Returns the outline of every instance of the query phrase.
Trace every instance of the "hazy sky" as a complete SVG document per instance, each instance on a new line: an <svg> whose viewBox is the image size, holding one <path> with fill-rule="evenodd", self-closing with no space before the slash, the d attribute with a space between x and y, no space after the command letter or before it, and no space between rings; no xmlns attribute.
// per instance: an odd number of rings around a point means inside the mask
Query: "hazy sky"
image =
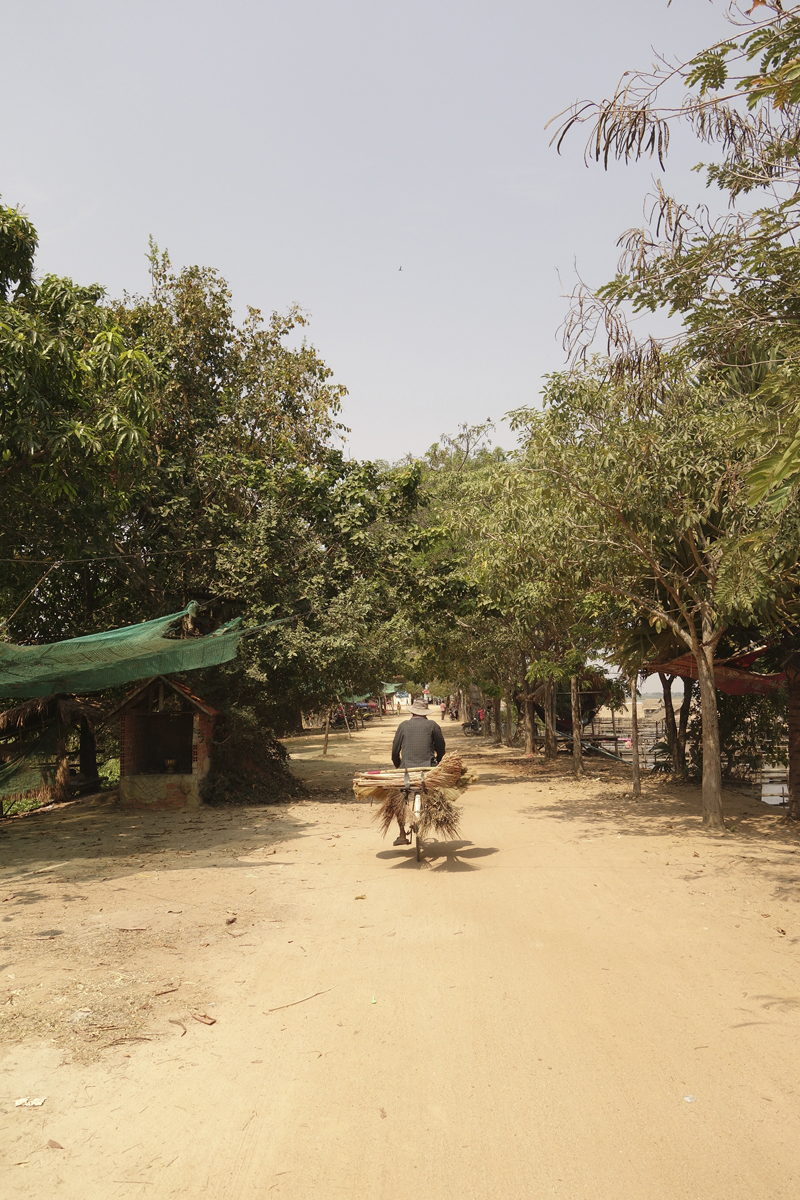
<svg viewBox="0 0 800 1200"><path fill-rule="evenodd" d="M638 222L654 168L585 168L580 134L557 156L544 122L575 98L607 94L625 68L650 65L653 49L684 57L724 33L724 3L701 0L572 0L570 4L492 0L226 0L140 0L124 4L114 0L0 0L3 125L0 129L0 192L5 203L23 205L40 232L39 268L103 284L111 295L147 289L147 237L169 249L174 263L215 265L230 281L239 310L249 303L268 311L297 302L312 315L309 336L350 393L345 413L353 456L395 458L424 451L442 433L538 400L542 374L563 364L558 330L575 267L591 283L613 274L618 234ZM701 154L686 136L677 140L666 184L684 195L701 196L699 180L688 170Z"/></svg>

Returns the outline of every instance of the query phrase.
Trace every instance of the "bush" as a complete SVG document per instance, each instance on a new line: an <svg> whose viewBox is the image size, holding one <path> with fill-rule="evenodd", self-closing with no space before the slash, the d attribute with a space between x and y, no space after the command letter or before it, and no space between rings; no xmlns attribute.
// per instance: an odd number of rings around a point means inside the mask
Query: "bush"
<svg viewBox="0 0 800 1200"><path fill-rule="evenodd" d="M273 731L271 718L273 714L263 683L251 679L238 662L203 673L202 680L193 679L189 686L222 713L215 728L210 772L200 787L203 801L210 804L265 804L305 794L305 787L292 774L288 766L288 753Z"/></svg>
<svg viewBox="0 0 800 1200"><path fill-rule="evenodd" d="M782 690L768 695L753 694L740 696L717 692L717 700L723 780L744 780L753 776L765 762L779 764L787 764L788 716L788 694ZM687 754L693 775L702 778L702 728L699 708L693 708L687 736Z"/></svg>

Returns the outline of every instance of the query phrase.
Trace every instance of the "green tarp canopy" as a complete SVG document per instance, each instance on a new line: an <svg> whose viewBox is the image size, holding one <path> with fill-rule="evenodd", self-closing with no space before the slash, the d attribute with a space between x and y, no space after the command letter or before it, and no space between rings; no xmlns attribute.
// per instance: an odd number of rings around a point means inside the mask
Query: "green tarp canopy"
<svg viewBox="0 0 800 1200"><path fill-rule="evenodd" d="M242 633L241 618L234 619L207 636L168 639L165 635L191 610L188 606L182 611L135 625L50 644L22 646L0 642L0 697L22 699L47 696L57 693L91 693L162 674L172 674L221 664L235 658ZM282 623L278 621L258 628L266 628Z"/></svg>
<svg viewBox="0 0 800 1200"><path fill-rule="evenodd" d="M394 683L382 683L382 689L383 693L387 696L393 695L400 687L401 685Z"/></svg>
<svg viewBox="0 0 800 1200"><path fill-rule="evenodd" d="M30 793L54 784L57 764L56 755L58 732L57 724L55 720L17 751L14 758L0 766L0 812L2 808L2 799L10 795Z"/></svg>

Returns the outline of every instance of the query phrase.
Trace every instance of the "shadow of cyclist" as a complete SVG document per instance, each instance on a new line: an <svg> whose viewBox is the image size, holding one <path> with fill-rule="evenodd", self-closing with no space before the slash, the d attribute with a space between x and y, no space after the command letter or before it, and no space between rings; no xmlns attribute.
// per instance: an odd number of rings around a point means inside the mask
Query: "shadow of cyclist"
<svg viewBox="0 0 800 1200"><path fill-rule="evenodd" d="M475 860L499 853L499 847L477 847L471 842L462 840L440 841L432 839L424 842L422 854L422 864L417 864L415 855L408 846L377 852L376 858L391 862L394 869L409 869L425 864L437 871L458 872L468 872L481 869Z"/></svg>

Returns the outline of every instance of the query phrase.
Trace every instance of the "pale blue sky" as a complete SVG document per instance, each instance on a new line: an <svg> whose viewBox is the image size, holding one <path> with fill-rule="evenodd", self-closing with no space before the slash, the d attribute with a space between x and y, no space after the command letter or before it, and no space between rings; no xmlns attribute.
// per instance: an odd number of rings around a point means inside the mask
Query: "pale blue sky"
<svg viewBox="0 0 800 1200"><path fill-rule="evenodd" d="M215 265L231 281L236 304L281 309L296 301L312 314L309 336L350 392L345 414L354 456L390 458L421 452L442 433L538 399L542 374L561 366L562 284L574 280L574 263L590 283L613 274L618 234L639 222L653 167L585 169L579 134L560 157L548 145L547 119L576 97L606 94L625 68L649 65L655 49L684 57L724 33L724 3L701 0L574 0L569 5L511 0L295 0L278 4L270 0L141 0L125 4L109 0L0 0L3 126L0 130L0 189L5 203L22 204L41 232L40 268L103 283L112 295L147 289L145 252L151 234L176 262ZM677 140L666 184L686 195L701 197L701 182L688 169L700 154L687 137Z"/></svg>

